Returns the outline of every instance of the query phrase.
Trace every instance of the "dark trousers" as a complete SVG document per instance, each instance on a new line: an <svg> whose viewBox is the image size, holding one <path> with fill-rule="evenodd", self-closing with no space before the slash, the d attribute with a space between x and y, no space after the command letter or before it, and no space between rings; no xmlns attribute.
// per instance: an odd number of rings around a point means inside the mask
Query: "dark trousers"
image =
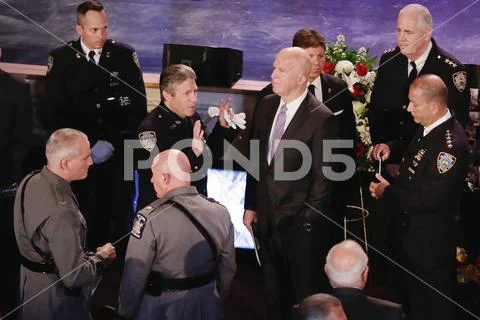
<svg viewBox="0 0 480 320"><path fill-rule="evenodd" d="M0 300L0 314L5 315L11 311L17 306L18 298L19 275L20 263L19 253L14 234L13 219L14 197L4 198L0 197L0 213L3 221L0 224L0 242L2 246L2 270L1 281L3 294ZM15 319L15 314L11 314L8 318Z"/></svg>
<svg viewBox="0 0 480 320"><path fill-rule="evenodd" d="M454 318L454 310L456 307L450 299L455 300L453 293L455 278L454 255L452 251L452 261L436 267L425 267L420 264L405 263L401 258L398 261L408 272L397 267L393 266L387 286L391 293L388 298L403 305L407 320L433 319L450 320ZM409 272L414 273L415 277L409 273Z"/></svg>
<svg viewBox="0 0 480 320"><path fill-rule="evenodd" d="M325 237L325 232L316 224L310 232L305 229L300 218L294 218L292 223L282 230L278 230L270 236L264 237L260 236L260 247L263 263L263 268L267 297L267 313L268 319L292 319L292 308L309 295L322 292L329 292L331 288L323 271L327 249L328 237Z"/></svg>

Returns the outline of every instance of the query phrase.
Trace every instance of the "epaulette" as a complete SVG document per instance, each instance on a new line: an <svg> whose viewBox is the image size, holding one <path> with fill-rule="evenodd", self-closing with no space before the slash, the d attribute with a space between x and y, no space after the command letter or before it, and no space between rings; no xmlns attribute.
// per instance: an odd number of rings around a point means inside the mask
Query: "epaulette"
<svg viewBox="0 0 480 320"><path fill-rule="evenodd" d="M225 206L213 198L208 197L202 194L199 195L205 199L210 202L215 203L222 206L226 208Z"/></svg>
<svg viewBox="0 0 480 320"><path fill-rule="evenodd" d="M446 145L448 149L451 149L453 147L453 143L451 131L448 128L445 133Z"/></svg>
<svg viewBox="0 0 480 320"><path fill-rule="evenodd" d="M163 199L158 199L149 205L140 210L137 214L133 222L131 233L132 236L138 239L141 239L147 222L149 218L154 219L156 215L149 217L154 211L157 215L163 211L156 213L156 209L160 208L164 204L172 198L161 198Z"/></svg>
<svg viewBox="0 0 480 320"><path fill-rule="evenodd" d="M146 217L153 213L156 209L160 207L167 202L171 200L171 197L167 198L164 198L155 200L155 201L143 208L137 213L140 214L141 214Z"/></svg>
<svg viewBox="0 0 480 320"><path fill-rule="evenodd" d="M389 53L395 51L396 48L394 47L392 48L386 49L384 52L384 54Z"/></svg>
<svg viewBox="0 0 480 320"><path fill-rule="evenodd" d="M439 60L443 59L444 64L448 65L455 69L456 67L457 69L458 65L455 61L453 61L447 57L441 57L443 56L439 54L438 56L437 54L437 59L439 59Z"/></svg>

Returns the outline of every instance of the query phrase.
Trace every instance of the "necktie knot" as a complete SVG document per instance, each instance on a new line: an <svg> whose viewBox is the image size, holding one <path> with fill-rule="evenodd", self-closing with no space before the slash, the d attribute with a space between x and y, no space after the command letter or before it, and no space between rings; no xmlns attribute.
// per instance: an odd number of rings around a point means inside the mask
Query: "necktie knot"
<svg viewBox="0 0 480 320"><path fill-rule="evenodd" d="M314 84L310 84L308 87L308 89L314 96L315 94L315 86Z"/></svg>
<svg viewBox="0 0 480 320"><path fill-rule="evenodd" d="M93 63L96 63L94 58L95 54L95 51L91 50L88 54L89 58L89 61Z"/></svg>

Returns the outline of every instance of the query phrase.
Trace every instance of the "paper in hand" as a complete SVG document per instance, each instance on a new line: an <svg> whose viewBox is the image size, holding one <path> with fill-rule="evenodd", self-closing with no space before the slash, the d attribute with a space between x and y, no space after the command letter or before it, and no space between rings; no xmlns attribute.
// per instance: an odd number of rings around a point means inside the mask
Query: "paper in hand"
<svg viewBox="0 0 480 320"><path fill-rule="evenodd" d="M260 263L259 253L258 251L260 248L257 238L254 236L253 232L252 227L248 227L250 228L247 228L252 238L253 243L254 245L255 255L259 266L261 267L261 261Z"/></svg>

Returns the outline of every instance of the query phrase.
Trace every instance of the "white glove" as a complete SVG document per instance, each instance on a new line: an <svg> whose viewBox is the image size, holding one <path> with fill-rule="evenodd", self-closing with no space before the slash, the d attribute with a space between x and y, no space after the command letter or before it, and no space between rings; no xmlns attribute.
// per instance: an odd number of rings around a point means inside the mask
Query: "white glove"
<svg viewBox="0 0 480 320"><path fill-rule="evenodd" d="M233 115L233 119L230 118L230 114L225 109L224 114L224 118L227 123L233 128L236 129L237 125L240 129L245 129L246 120L245 119L246 115L244 112ZM208 108L208 113L210 117L212 117L219 116L220 112L218 107L213 107L213 106Z"/></svg>
<svg viewBox="0 0 480 320"><path fill-rule="evenodd" d="M113 154L115 150L112 144L107 141L103 140L98 140L96 144L91 148L91 157L94 163L96 164L100 164L108 160Z"/></svg>

